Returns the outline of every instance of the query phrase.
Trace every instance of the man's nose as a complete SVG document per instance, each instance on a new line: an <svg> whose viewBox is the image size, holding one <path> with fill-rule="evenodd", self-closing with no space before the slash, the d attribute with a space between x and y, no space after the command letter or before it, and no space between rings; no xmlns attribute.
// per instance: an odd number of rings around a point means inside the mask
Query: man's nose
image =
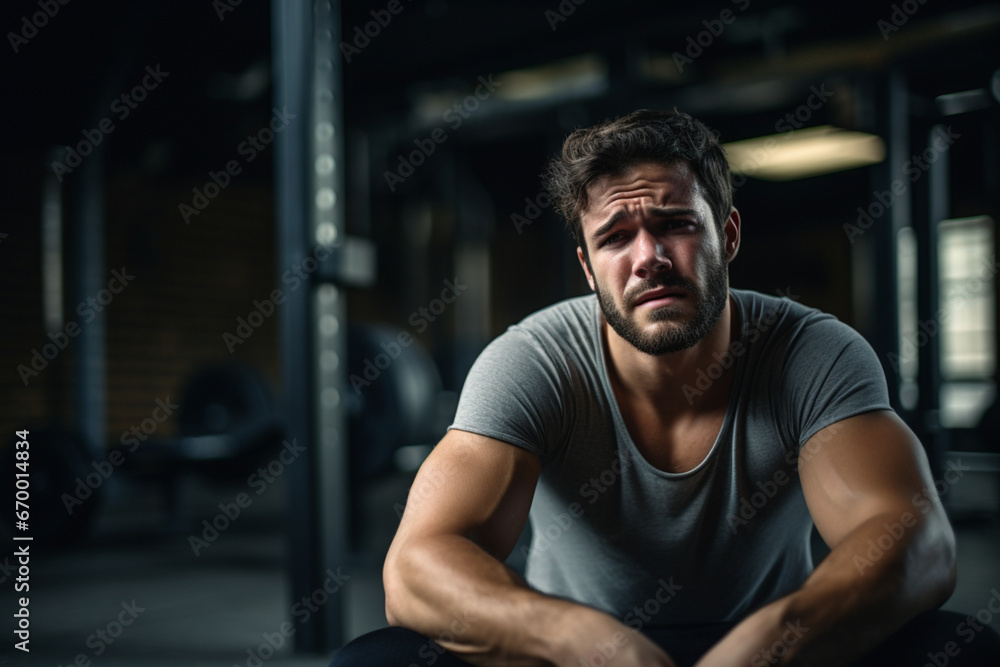
<svg viewBox="0 0 1000 667"><path fill-rule="evenodd" d="M636 251L635 274L640 278L645 279L664 271L669 271L672 267L672 262L667 255L664 245L650 233L644 231L639 234L637 240Z"/></svg>

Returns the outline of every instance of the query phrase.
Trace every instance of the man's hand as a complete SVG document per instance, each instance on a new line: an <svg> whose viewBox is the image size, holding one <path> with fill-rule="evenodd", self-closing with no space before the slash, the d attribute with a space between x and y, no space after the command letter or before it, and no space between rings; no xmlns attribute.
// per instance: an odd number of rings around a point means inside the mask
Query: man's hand
<svg viewBox="0 0 1000 667"><path fill-rule="evenodd" d="M514 654L500 654L490 651L471 651L468 644L438 640L442 647L453 652L467 662L478 667L591 667L676 667L674 661L657 645L645 635L623 624L610 615L571 601L556 600L562 606L558 620L550 625L553 648L548 659Z"/></svg>
<svg viewBox="0 0 1000 667"><path fill-rule="evenodd" d="M430 455L417 475L398 531L386 559L384 571L387 617L391 624L405 626L436 639L439 644L475 666L588 667L675 667L673 661L651 641L607 614L569 600L544 595L529 588L523 580L501 563L512 549L524 525L541 465L535 455L503 442L453 429ZM453 626L456 619L471 619Z"/></svg>
<svg viewBox="0 0 1000 667"><path fill-rule="evenodd" d="M558 667L595 667L599 666L616 667L676 667L670 657L645 635L625 625L607 614L582 606L577 613L567 615L567 621L563 629L566 639L561 651Z"/></svg>

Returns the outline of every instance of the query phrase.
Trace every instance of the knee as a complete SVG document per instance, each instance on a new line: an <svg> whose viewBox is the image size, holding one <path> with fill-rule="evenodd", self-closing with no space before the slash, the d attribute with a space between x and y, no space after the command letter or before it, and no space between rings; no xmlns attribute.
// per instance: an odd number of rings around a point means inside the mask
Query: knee
<svg viewBox="0 0 1000 667"><path fill-rule="evenodd" d="M353 640L338 651L329 667L369 667L375 665L382 667L414 667L430 664L428 657L440 667L465 667L467 663L449 653L425 636L409 629L398 627L388 627L365 634Z"/></svg>
<svg viewBox="0 0 1000 667"><path fill-rule="evenodd" d="M426 637L405 628L389 627L364 634L351 641L339 650L333 658L330 667L360 667L370 665L384 665L388 667L410 667L414 661L417 649L421 643L426 642Z"/></svg>

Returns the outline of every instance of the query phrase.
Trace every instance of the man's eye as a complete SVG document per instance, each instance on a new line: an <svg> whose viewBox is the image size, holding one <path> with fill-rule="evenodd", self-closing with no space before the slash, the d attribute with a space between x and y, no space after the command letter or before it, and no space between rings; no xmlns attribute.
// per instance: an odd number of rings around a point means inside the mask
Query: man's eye
<svg viewBox="0 0 1000 667"><path fill-rule="evenodd" d="M624 235L620 232L615 232L605 237L601 244L603 246L611 244L616 242L624 238Z"/></svg>
<svg viewBox="0 0 1000 667"><path fill-rule="evenodd" d="M669 230L687 227L695 225L694 223L688 220L680 219L672 219L664 221L663 226L664 228Z"/></svg>

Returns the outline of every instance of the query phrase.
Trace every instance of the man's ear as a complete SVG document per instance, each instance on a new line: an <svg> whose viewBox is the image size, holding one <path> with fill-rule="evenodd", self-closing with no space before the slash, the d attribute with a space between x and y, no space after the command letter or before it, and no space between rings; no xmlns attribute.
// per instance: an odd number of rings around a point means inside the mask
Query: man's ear
<svg viewBox="0 0 1000 667"><path fill-rule="evenodd" d="M726 255L730 263L735 258L739 250L741 234L741 220L737 209L733 208L724 226L724 238L726 246Z"/></svg>
<svg viewBox="0 0 1000 667"><path fill-rule="evenodd" d="M595 291L595 283L586 258L580 246L577 246L577 256L592 291Z"/></svg>

